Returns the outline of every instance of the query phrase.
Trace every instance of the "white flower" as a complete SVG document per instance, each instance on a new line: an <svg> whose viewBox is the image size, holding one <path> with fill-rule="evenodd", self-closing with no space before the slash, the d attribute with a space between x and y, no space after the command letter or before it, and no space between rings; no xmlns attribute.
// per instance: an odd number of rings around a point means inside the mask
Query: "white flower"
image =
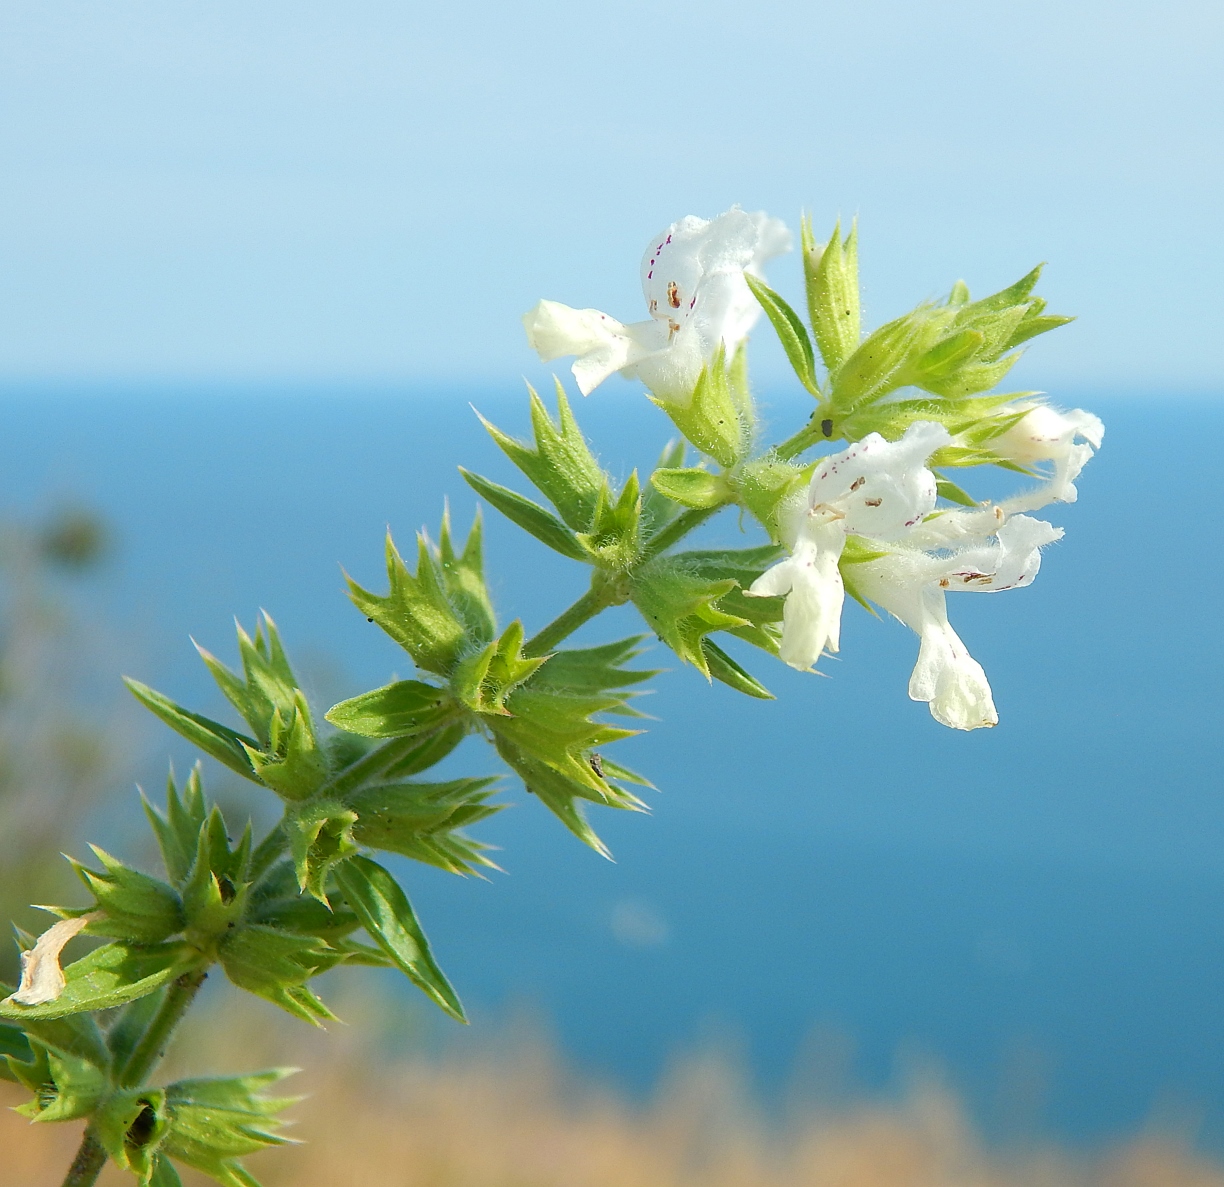
<svg viewBox="0 0 1224 1187"><path fill-rule="evenodd" d="M855 567L856 589L914 630L920 637L920 652L908 686L911 699L928 702L934 719L953 728L968 730L997 724L998 716L985 673L949 624L945 600L947 592L1000 592L1029 585L1038 574L1041 547L1062 538L1062 530L1028 516L1018 515L997 526L993 540L982 539L950 553L934 554L910 547Z"/></svg>
<svg viewBox="0 0 1224 1187"><path fill-rule="evenodd" d="M925 463L932 453L951 439L945 427L926 421L913 423L898 442L890 443L874 432L845 450L822 461L811 477L806 499L789 511L783 530L792 555L760 576L747 591L752 596L786 596L780 658L800 670L810 671L824 650L838 651L844 590L838 564L848 534L855 533L886 541L913 528L936 506L936 480Z"/></svg>
<svg viewBox="0 0 1224 1187"><path fill-rule="evenodd" d="M1023 418L1006 432L990 442L990 448L1005 458L1026 467L1048 461L1054 465L1049 483L1044 486L1005 501L1002 505L1008 513L1037 510L1053 502L1073 503L1078 493L1074 483L1085 465L1102 443L1104 428L1099 418L1081 409L1063 413L1044 405L1034 404Z"/></svg>
<svg viewBox="0 0 1224 1187"><path fill-rule="evenodd" d="M790 250L791 236L784 223L761 212L749 213L735 207L711 220L686 215L650 241L643 258L640 278L651 320L626 325L595 309L577 309L552 301L541 301L523 319L529 343L545 363L566 355L578 355L571 369L584 396L615 372L640 379L659 399L687 402L702 370L723 343L730 355L745 339L762 311L743 278L746 272L763 279L762 268L766 260Z"/></svg>

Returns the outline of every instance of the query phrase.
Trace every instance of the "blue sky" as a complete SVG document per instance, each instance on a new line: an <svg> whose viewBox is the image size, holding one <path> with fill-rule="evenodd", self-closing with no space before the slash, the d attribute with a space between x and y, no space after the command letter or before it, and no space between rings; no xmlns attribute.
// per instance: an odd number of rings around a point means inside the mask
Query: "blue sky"
<svg viewBox="0 0 1224 1187"><path fill-rule="evenodd" d="M541 295L638 318L637 261L647 237L683 213L713 214L736 202L796 220L803 206L826 228L838 214L861 216L867 317L878 323L963 276L977 292L1009 281L1043 258L1052 306L1081 316L1020 366L1023 383L1179 390L1219 387L1221 150L1223 7L1205 3L1112 0L787 2L747 6L722 0L577 4L549 0L431 5L378 2L47 2L0 9L0 380L466 381L544 374L525 347L517 317ZM779 375L778 355L760 334L758 377ZM798 268L793 258L773 270L775 283L797 296Z"/></svg>

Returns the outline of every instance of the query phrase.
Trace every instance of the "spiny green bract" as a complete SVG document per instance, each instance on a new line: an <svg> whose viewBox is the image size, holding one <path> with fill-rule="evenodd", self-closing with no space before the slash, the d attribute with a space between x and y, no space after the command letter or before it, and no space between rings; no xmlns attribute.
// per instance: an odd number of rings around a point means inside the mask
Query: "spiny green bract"
<svg viewBox="0 0 1224 1187"><path fill-rule="evenodd" d="M141 1187L168 1187L179 1182L170 1158L195 1168L226 1187L257 1187L257 1182L238 1160L268 1146L284 1144L289 1140L279 1133L276 1115L299 1098L268 1098L263 1091L296 1069L279 1069L241 1077L179 1081L163 1089L133 1088L113 1092L99 1108L93 1121L94 1134L115 1163L133 1174Z"/></svg>
<svg viewBox="0 0 1224 1187"><path fill-rule="evenodd" d="M783 299L754 277L747 280L775 329L799 380L820 401L809 428L787 443L786 458L823 439L859 440L873 431L895 441L918 419L945 423L956 440L933 461L936 466L999 465L1018 468L992 452L988 442L1006 432L1023 414L1014 403L1032 393L983 395L1003 380L1019 357L1018 346L1073 319L1045 313L1046 302L1033 294L1042 269L1039 265L1014 284L975 302L960 281L943 303L928 302L882 326L860 341L856 227L844 239L838 226L826 244L816 243L809 218L803 219L802 248L809 319L825 369L823 381L816 371L811 336L800 318ZM754 485L751 480L738 485L745 502L772 532L776 530L773 506L753 507ZM953 484L946 483L945 495L957 502L969 497ZM907 387L927 394L897 398ZM762 465L752 461L740 470Z"/></svg>

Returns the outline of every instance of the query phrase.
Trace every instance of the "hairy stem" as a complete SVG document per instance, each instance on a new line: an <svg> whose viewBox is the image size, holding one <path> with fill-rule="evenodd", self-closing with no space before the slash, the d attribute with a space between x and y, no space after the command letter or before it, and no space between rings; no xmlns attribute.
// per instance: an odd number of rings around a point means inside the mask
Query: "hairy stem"
<svg viewBox="0 0 1224 1187"><path fill-rule="evenodd" d="M677 542L690 532L710 518L728 504L720 504L712 508L688 510L682 513L647 542L642 555L642 561L652 558Z"/></svg>
<svg viewBox="0 0 1224 1187"><path fill-rule="evenodd" d="M94 1137L91 1131L87 1129L69 1170L61 1187L92 1187L105 1165L107 1158L106 1151Z"/></svg>
<svg viewBox="0 0 1224 1187"><path fill-rule="evenodd" d="M359 786L367 779L377 775L419 746L429 737L452 724L455 718L450 717L429 731L391 739L375 748L339 773L319 791L319 795L335 795L342 794Z"/></svg>
<svg viewBox="0 0 1224 1187"><path fill-rule="evenodd" d="M565 611L524 644L523 655L530 657L537 657L552 651L555 646L585 623L610 606L625 601L624 596L617 591L615 582L599 581L595 578L591 588Z"/></svg>
<svg viewBox="0 0 1224 1187"><path fill-rule="evenodd" d="M183 975L171 984L161 1005L122 1068L116 1069L115 1082L120 1089L140 1086L160 1060L173 1033L197 995L207 976L207 969L200 969ZM107 1160L107 1153L91 1130L87 1129L61 1187L93 1187Z"/></svg>
<svg viewBox="0 0 1224 1187"><path fill-rule="evenodd" d="M140 1086L160 1060L171 1037L202 986L207 976L207 968L202 968L179 977L171 984L161 1005L148 1027L129 1055L123 1067L117 1070L117 1082L120 1087L128 1088Z"/></svg>
<svg viewBox="0 0 1224 1187"><path fill-rule="evenodd" d="M561 614L525 643L523 649L524 656L536 657L546 654L580 627L610 606L622 604L629 599L625 576L596 569L592 577L591 588ZM643 563L677 542L722 508L723 504L713 508L685 511L646 543L638 563Z"/></svg>

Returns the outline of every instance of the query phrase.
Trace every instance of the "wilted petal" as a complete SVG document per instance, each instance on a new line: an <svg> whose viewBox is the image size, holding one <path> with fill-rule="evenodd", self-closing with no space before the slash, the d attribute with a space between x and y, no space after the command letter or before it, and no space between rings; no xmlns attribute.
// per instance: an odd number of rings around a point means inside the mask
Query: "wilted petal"
<svg viewBox="0 0 1224 1187"><path fill-rule="evenodd" d="M60 964L60 955L65 945L93 920L102 917L99 911L75 918L61 920L40 935L33 948L21 953L21 975L19 987L10 1000L20 1005L35 1006L55 1001L63 993L66 983Z"/></svg>

